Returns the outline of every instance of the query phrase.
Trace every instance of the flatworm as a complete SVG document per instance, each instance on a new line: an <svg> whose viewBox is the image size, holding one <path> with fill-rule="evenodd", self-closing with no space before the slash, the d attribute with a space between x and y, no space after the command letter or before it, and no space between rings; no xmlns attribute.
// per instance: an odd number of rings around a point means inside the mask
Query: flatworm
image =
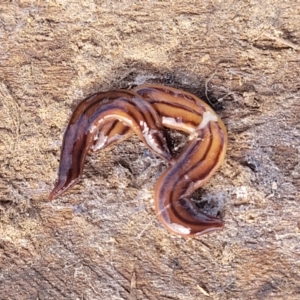
<svg viewBox="0 0 300 300"><path fill-rule="evenodd" d="M197 208L190 198L193 192L205 184L217 170L225 158L227 143L227 132L224 124L214 111L209 106L194 95L174 88L155 84L146 84L137 87L130 91L118 90L102 93L98 93L87 98L78 105L73 113L65 134L63 144L59 172L59 180L50 194L49 199L55 198L75 183L82 172L85 157L89 150L98 151L128 138L135 132L144 143L157 155L169 162L169 166L160 177L155 187L154 197L157 216L164 226L173 233L186 237L193 237L223 228L224 224L219 218L208 215ZM168 147L168 138L165 133L164 127L182 131L189 134L188 143L177 158L173 158Z"/></svg>

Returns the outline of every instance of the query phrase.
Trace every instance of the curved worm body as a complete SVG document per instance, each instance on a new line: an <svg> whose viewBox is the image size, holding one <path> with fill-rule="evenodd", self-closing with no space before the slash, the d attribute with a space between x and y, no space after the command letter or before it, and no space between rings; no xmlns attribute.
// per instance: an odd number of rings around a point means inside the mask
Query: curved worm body
<svg viewBox="0 0 300 300"><path fill-rule="evenodd" d="M211 107L192 94L173 88L156 84L145 84L136 87L132 90L153 106L156 110L160 117L163 125L168 128L182 131L192 135L202 120L203 114L207 111L215 115L222 130L226 133L226 129L223 123L211 108ZM130 137L133 133L130 127L126 126L126 124L115 120L115 121L107 123L100 127L94 144L91 148L92 151L96 151L101 150L116 143L118 143ZM105 141L100 144L98 140L103 141L105 136Z"/></svg>
<svg viewBox="0 0 300 300"><path fill-rule="evenodd" d="M179 235L184 236L191 237L223 228L223 222L218 218L210 216L200 211L190 199L190 197L194 191L204 185L213 175L220 165L224 158L225 154L224 148L225 138L218 125L215 121L212 121L203 128L196 131L197 137L193 138L184 149L174 165L169 167L160 177L155 187L155 206L158 217L163 224L171 231Z"/></svg>
<svg viewBox="0 0 300 300"><path fill-rule="evenodd" d="M223 161L225 157L227 145L227 132L224 124L212 109L205 103L192 94L172 88L158 85L148 84L133 89L141 96L154 106L161 117L164 126L186 132L190 134L188 143L176 160L176 163L170 166L160 177L155 187L155 208L159 219L168 230L179 235L187 237L193 237L223 228L224 224L219 218L207 215L197 208L190 198L193 192L202 186L209 180L219 167Z"/></svg>
<svg viewBox="0 0 300 300"><path fill-rule="evenodd" d="M135 132L144 143L157 155L169 161L172 159L164 133L164 129L160 119L155 110L150 104L143 100L136 94L129 91L117 90L93 95L80 102L73 113L69 123L65 132L61 154L58 181L49 196L50 200L58 196L76 182L82 172L83 167L86 155L91 148L95 150L107 144L107 140L111 144L117 141L112 138L118 133L123 139L131 134L130 129ZM118 120L120 124L112 122Z"/></svg>
<svg viewBox="0 0 300 300"><path fill-rule="evenodd" d="M133 132L137 133L141 140L156 154L172 163L159 179L155 187L155 206L158 217L165 227L174 233L187 237L193 237L222 228L224 224L219 218L207 215L198 209L190 199L193 192L207 182L216 171L224 160L227 146L227 133L224 124L211 108L205 103L192 94L174 88L153 84L146 84L137 87L131 91L116 91L96 94L82 101L75 110L66 131L62 150L59 175L59 181L50 195L50 199L59 195L74 183L81 173L86 155L89 150L97 151L113 144L118 143L131 136ZM169 128L179 130L189 134L189 142L174 163L169 152L163 130L162 125Z"/></svg>

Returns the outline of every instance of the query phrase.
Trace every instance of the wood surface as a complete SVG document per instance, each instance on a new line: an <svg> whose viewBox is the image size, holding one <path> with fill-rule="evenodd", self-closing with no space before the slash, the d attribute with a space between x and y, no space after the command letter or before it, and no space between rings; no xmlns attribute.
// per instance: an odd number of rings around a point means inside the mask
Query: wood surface
<svg viewBox="0 0 300 300"><path fill-rule="evenodd" d="M0 299L142 299L157 300L232 299L300 299L300 58L299 1L251 0L170 1L50 0L3 0L0 6ZM191 92L212 104L228 128L229 146L226 161L210 182L193 196L200 207L211 214L220 213L226 224L224 231L192 239L184 239L168 233L157 220L154 213L153 188L166 163L154 155L135 137L115 147L89 156L80 182L57 200L49 202L47 197L56 180L63 133L71 113L77 103L91 93L116 88L128 88L144 82L162 83ZM175 145L184 144L185 136L171 131Z"/></svg>

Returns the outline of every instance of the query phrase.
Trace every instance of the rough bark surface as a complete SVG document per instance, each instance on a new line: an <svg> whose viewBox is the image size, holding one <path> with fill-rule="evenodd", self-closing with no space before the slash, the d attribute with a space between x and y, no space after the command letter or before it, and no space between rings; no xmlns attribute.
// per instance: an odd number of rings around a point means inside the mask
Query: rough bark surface
<svg viewBox="0 0 300 300"><path fill-rule="evenodd" d="M62 0L1 1L0 10L0 299L157 299L161 300L222 299L300 299L300 291L300 60L299 1L238 1L196 1ZM227 159L218 173L193 199L213 215L219 212L227 225L223 231L194 239L184 239L168 233L154 217L153 186L167 164L149 152L136 137L108 150L89 156L80 182L57 200L48 203L47 197L56 179L63 133L73 108L84 97L94 92L117 88L127 88L143 82L157 82L189 91L210 102L218 112L228 128L229 144ZM184 140L184 136L172 133L178 143Z"/></svg>

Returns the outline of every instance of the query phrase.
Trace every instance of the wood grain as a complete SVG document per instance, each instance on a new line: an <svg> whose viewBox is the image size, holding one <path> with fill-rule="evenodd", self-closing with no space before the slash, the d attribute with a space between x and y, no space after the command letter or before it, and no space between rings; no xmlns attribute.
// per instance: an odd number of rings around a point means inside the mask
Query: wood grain
<svg viewBox="0 0 300 300"><path fill-rule="evenodd" d="M0 5L0 284L0 299L154 299L164 300L217 299L299 299L300 287L299 249L300 217L300 153L299 24L300 4L288 1L202 1L101 1L97 0L73 1L27 1L2 1ZM202 209L212 214L221 211L226 226L223 231L191 240L170 235L154 216L153 186L167 165L149 152L135 137L107 151L90 155L81 182L59 199L49 204L47 197L55 180L63 132L73 108L82 99L92 93L117 88L128 88L146 82L154 82L184 89L211 103L226 124L229 134L229 147L226 162L207 186L193 196ZM173 131L174 147L182 147L186 137Z"/></svg>

